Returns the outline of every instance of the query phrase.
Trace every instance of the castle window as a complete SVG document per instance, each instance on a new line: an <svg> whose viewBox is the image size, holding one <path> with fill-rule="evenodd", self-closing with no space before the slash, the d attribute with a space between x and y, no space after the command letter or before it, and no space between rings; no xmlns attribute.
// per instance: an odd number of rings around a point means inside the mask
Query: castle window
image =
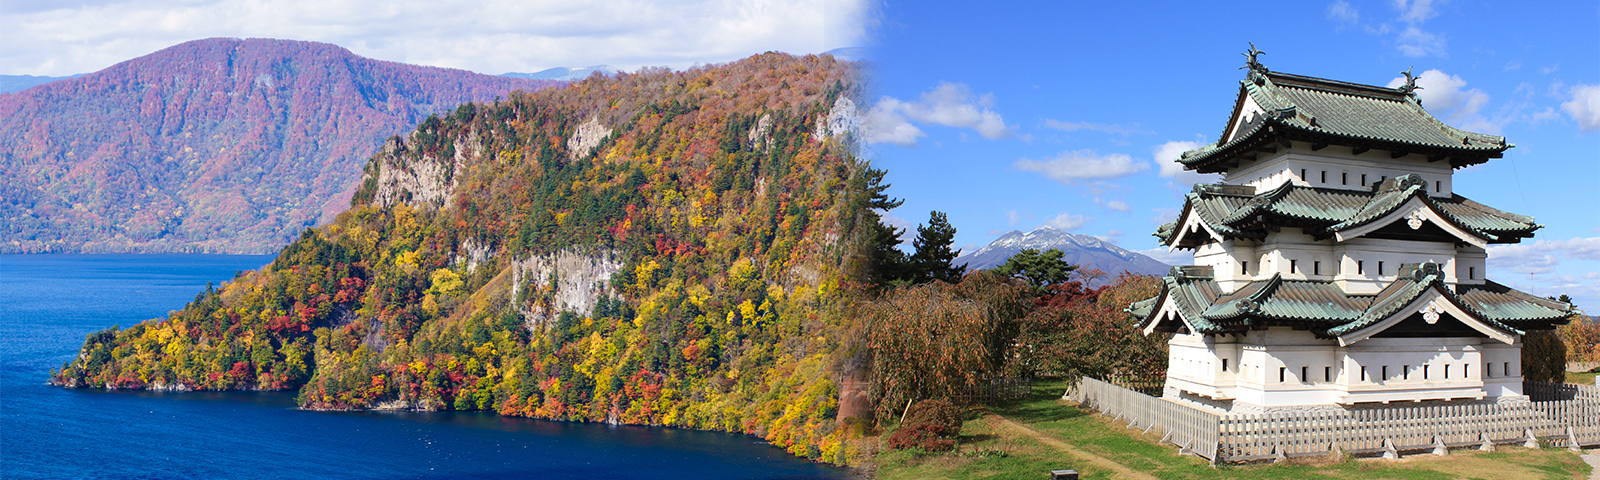
<svg viewBox="0 0 1600 480"><path fill-rule="evenodd" d="M1445 379L1449 379L1450 377L1448 364L1446 364L1443 370Z"/></svg>
<svg viewBox="0 0 1600 480"><path fill-rule="evenodd" d="M1367 175L1362 173L1361 178L1361 186L1367 186Z"/></svg>
<svg viewBox="0 0 1600 480"><path fill-rule="evenodd" d="M1510 368L1509 366L1509 362L1504 362L1503 365L1502 376L1510 376L1511 374Z"/></svg>
<svg viewBox="0 0 1600 480"><path fill-rule="evenodd" d="M1307 178L1307 170L1305 169L1301 169L1300 174L1301 179L1308 182L1309 184L1309 180Z"/></svg>
<svg viewBox="0 0 1600 480"><path fill-rule="evenodd" d="M1302 366L1299 379L1301 383L1306 383L1308 380L1308 366Z"/></svg>
<svg viewBox="0 0 1600 480"><path fill-rule="evenodd" d="M1380 276L1384 274L1384 262L1379 260L1377 268L1377 272Z"/></svg>
<svg viewBox="0 0 1600 480"><path fill-rule="evenodd" d="M1381 378L1386 382L1390 377L1388 374L1388 367L1389 366L1385 365L1381 367Z"/></svg>
<svg viewBox="0 0 1600 480"><path fill-rule="evenodd" d="M1442 193L1442 181L1440 181L1436 180L1435 185L1436 189L1436 193Z"/></svg>
<svg viewBox="0 0 1600 480"><path fill-rule="evenodd" d="M1320 178L1320 182L1325 184L1326 182L1327 184L1327 171L1323 170L1325 171L1321 171Z"/></svg>
<svg viewBox="0 0 1600 480"><path fill-rule="evenodd" d="M1360 274L1364 275L1364 261L1358 261L1357 264L1357 273Z"/></svg>
<svg viewBox="0 0 1600 480"><path fill-rule="evenodd" d="M1361 381L1366 382L1368 381L1367 368L1366 366L1360 366Z"/></svg>
<svg viewBox="0 0 1600 480"><path fill-rule="evenodd" d="M1462 367L1462 376L1464 379L1470 377L1469 370L1469 364L1463 362Z"/></svg>
<svg viewBox="0 0 1600 480"><path fill-rule="evenodd" d="M1469 279L1476 279L1475 272L1475 267L1469 267Z"/></svg>
<svg viewBox="0 0 1600 480"><path fill-rule="evenodd" d="M1409 365L1402 365L1402 380L1409 380Z"/></svg>
<svg viewBox="0 0 1600 480"><path fill-rule="evenodd" d="M1492 377L1492 363L1485 362L1485 377L1487 378Z"/></svg>
<svg viewBox="0 0 1600 480"><path fill-rule="evenodd" d="M1348 185L1348 172L1341 172L1341 184L1344 185Z"/></svg>
<svg viewBox="0 0 1600 480"><path fill-rule="evenodd" d="M1325 382L1332 382L1331 373L1331 366L1325 366L1324 372Z"/></svg>
<svg viewBox="0 0 1600 480"><path fill-rule="evenodd" d="M1291 258L1290 263L1290 269L1292 274L1294 273L1298 273L1297 268L1297 260Z"/></svg>
<svg viewBox="0 0 1600 480"><path fill-rule="evenodd" d="M1229 359L1224 358L1223 360L1222 358L1222 370L1226 372L1228 370L1229 364Z"/></svg>
<svg viewBox="0 0 1600 480"><path fill-rule="evenodd" d="M1316 275L1320 275L1320 261L1314 261L1313 264L1313 274Z"/></svg>
<svg viewBox="0 0 1600 480"><path fill-rule="evenodd" d="M1423 379L1428 381L1429 377L1429 365L1423 365L1422 367Z"/></svg>
<svg viewBox="0 0 1600 480"><path fill-rule="evenodd" d="M1241 268L1241 274L1248 274L1248 261L1242 261L1240 262Z"/></svg>
<svg viewBox="0 0 1600 480"><path fill-rule="evenodd" d="M1279 383L1285 383L1286 375L1286 367L1280 367L1279 372Z"/></svg>

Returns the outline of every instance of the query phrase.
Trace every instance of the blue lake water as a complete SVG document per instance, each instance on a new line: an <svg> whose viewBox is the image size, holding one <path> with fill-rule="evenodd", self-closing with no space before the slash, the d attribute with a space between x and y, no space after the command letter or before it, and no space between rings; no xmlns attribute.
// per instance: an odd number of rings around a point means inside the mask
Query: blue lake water
<svg viewBox="0 0 1600 480"><path fill-rule="evenodd" d="M87 334L114 324L128 326L183 306L210 282L220 282L270 262L271 256L197 255L0 255L0 478L534 478L545 479L632 478L705 479L773 479L852 478L845 470L797 459L751 436L664 428L571 423L509 418L483 413L334 413L296 410L292 392L160 393L71 390L44 385L50 371L73 357Z"/></svg>

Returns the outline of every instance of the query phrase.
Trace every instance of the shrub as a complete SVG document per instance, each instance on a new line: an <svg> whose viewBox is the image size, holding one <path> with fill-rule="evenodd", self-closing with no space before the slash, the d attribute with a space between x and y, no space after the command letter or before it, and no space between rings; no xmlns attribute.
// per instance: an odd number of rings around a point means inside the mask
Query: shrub
<svg viewBox="0 0 1600 480"><path fill-rule="evenodd" d="M943 436L954 436L959 434L963 421L960 409L947 399L930 399L915 403L907 413L905 422L902 424L915 426L924 424L933 425L935 434Z"/></svg>
<svg viewBox="0 0 1600 480"><path fill-rule="evenodd" d="M955 436L959 434L963 421L960 409L948 400L940 399L931 399L919 402L912 406L900 428L890 435L887 441L889 448L902 449L916 448L927 451L948 451L954 448Z"/></svg>

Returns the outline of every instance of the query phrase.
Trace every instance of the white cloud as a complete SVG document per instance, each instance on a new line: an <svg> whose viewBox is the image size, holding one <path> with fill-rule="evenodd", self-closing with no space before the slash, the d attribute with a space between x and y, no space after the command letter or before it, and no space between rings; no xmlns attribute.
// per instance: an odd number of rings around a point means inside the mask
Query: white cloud
<svg viewBox="0 0 1600 480"><path fill-rule="evenodd" d="M1169 265L1175 265L1184 266L1193 264L1193 251L1178 249L1170 252L1167 247L1157 247L1152 249L1138 250L1134 252L1148 256L1156 260Z"/></svg>
<svg viewBox="0 0 1600 480"><path fill-rule="evenodd" d="M1160 176L1172 178L1174 186L1186 190L1198 183L1211 183L1220 181L1220 176L1216 174L1202 174L1189 170L1185 170L1182 164L1176 162L1184 152L1198 148L1202 145L1197 142L1189 141L1169 141L1152 148L1154 161L1159 167Z"/></svg>
<svg viewBox="0 0 1600 480"><path fill-rule="evenodd" d="M899 113L900 106L903 102L890 97L883 97L868 111L862 124L862 130L863 140L869 143L890 143L906 147L911 147L917 145L917 138L926 136L920 129L906 120L904 116Z"/></svg>
<svg viewBox="0 0 1600 480"><path fill-rule="evenodd" d="M1360 20L1359 11L1344 0L1339 0L1330 5L1327 11L1327 18L1337 20L1345 23L1354 24Z"/></svg>
<svg viewBox="0 0 1600 480"><path fill-rule="evenodd" d="M1066 184L1076 184L1086 180L1108 179L1126 176L1149 169L1149 164L1135 160L1126 154L1113 154L1102 156L1090 150L1066 151L1052 159L1041 161L1026 159L1021 159L1014 163L1014 167L1020 170L1041 173L1050 178Z"/></svg>
<svg viewBox="0 0 1600 480"><path fill-rule="evenodd" d="M1131 134L1142 133L1148 133L1148 131L1144 130L1137 124L1130 126L1126 126L1115 124L1103 124L1088 122L1075 122L1063 121L1052 119L1045 119L1045 127L1069 132L1081 130L1096 131L1110 134L1126 136Z"/></svg>
<svg viewBox="0 0 1600 480"><path fill-rule="evenodd" d="M1395 7L1401 12L1400 20L1408 22L1422 22L1438 14L1434 9L1433 0L1394 0Z"/></svg>
<svg viewBox="0 0 1600 480"><path fill-rule="evenodd" d="M1155 208L1150 211L1156 215L1151 218L1152 223L1159 225L1175 221L1180 213L1178 208Z"/></svg>
<svg viewBox="0 0 1600 480"><path fill-rule="evenodd" d="M1402 54L1411 57L1420 57L1432 55L1440 56L1445 55L1446 41L1443 35L1427 32L1414 25L1410 25L1397 36L1397 46Z"/></svg>
<svg viewBox="0 0 1600 480"><path fill-rule="evenodd" d="M1130 207L1124 202L1119 200L1114 200L1107 202L1104 206L1108 209L1122 212L1126 212L1130 211Z"/></svg>
<svg viewBox="0 0 1600 480"><path fill-rule="evenodd" d="M1584 132L1600 131L1600 85L1580 85L1571 86L1570 93L1573 99L1561 104L1561 108L1578 123L1580 130Z"/></svg>
<svg viewBox="0 0 1600 480"><path fill-rule="evenodd" d="M1480 113L1489 100L1489 95L1478 89L1466 89L1467 82L1459 76L1449 74L1437 69L1430 69L1420 74L1417 80L1418 89L1416 93L1424 108L1435 115L1445 119L1450 124L1470 130L1494 133L1499 131L1499 125L1484 118ZM1392 79L1387 85L1392 88L1403 85L1405 81L1403 76Z"/></svg>
<svg viewBox="0 0 1600 480"><path fill-rule="evenodd" d="M1102 235L1094 235L1095 238L1108 243L1117 244L1120 238L1125 235L1126 232L1113 229Z"/></svg>
<svg viewBox="0 0 1600 480"><path fill-rule="evenodd" d="M1006 213L1008 226L1014 226L1023 220L1032 221L1033 219L1032 215L1025 211L1009 210Z"/></svg>
<svg viewBox="0 0 1600 480"><path fill-rule="evenodd" d="M925 135L912 122L972 129L988 140L1015 137L1015 130L1010 126L1006 125L1000 114L992 109L994 102L992 94L974 96L966 84L954 83L941 83L933 89L921 94L918 102L909 102L886 96L881 98L868 114L867 127L864 137L868 143L892 143L903 146L915 146L917 138Z"/></svg>
<svg viewBox="0 0 1600 480"><path fill-rule="evenodd" d="M1563 259L1574 260L1600 260L1600 237L1575 238L1554 240L1539 240L1529 243L1491 245L1488 249L1488 266L1491 271L1508 271L1521 274L1534 275L1550 274Z"/></svg>
<svg viewBox="0 0 1600 480"><path fill-rule="evenodd" d="M1045 226L1052 227L1066 232L1070 232L1082 226L1094 218L1091 217L1067 213L1065 212L1045 222Z"/></svg>
<svg viewBox="0 0 1600 480"><path fill-rule="evenodd" d="M484 73L529 72L557 66L576 67L603 64L630 70L649 65L680 67L735 60L770 49L804 55L865 43L875 4L861 0L775 0L760 2L717 0L666 3L635 0L580 2L501 0L446 2L423 0L152 0L102 0L88 2L7 2L6 13L0 16L0 63L7 74L63 75L90 72L185 41L211 37L266 37L335 43L366 57L416 64L467 69Z"/></svg>

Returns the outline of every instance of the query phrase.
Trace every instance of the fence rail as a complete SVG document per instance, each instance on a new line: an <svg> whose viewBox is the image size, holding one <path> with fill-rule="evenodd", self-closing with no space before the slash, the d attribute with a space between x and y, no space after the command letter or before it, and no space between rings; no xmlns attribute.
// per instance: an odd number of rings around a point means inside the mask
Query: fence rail
<svg viewBox="0 0 1600 480"><path fill-rule="evenodd" d="M1218 415L1171 402L1164 399L1085 376L1068 394L1069 398L1106 414L1115 416L1115 420L1127 421L1131 427L1141 428L1148 432L1159 428L1163 434L1163 440L1180 446L1185 453L1193 453L1215 461L1218 455L1220 427Z"/></svg>
<svg viewBox="0 0 1600 480"><path fill-rule="evenodd" d="M952 400L961 403L979 403L990 404L1000 402L1018 400L1031 394L1033 381L1031 378L994 378L975 386L968 387L953 396Z"/></svg>
<svg viewBox="0 0 1600 480"><path fill-rule="evenodd" d="M1345 410L1220 415L1091 378L1084 378L1068 394L1068 398L1146 431L1161 430L1164 439L1215 463L1252 461L1337 453L1397 455L1405 451L1431 450L1442 455L1450 448L1471 447L1490 449L1499 444L1547 445L1572 448L1600 445L1600 388L1529 381L1525 388L1536 401L1499 404L1486 404L1368 407Z"/></svg>

